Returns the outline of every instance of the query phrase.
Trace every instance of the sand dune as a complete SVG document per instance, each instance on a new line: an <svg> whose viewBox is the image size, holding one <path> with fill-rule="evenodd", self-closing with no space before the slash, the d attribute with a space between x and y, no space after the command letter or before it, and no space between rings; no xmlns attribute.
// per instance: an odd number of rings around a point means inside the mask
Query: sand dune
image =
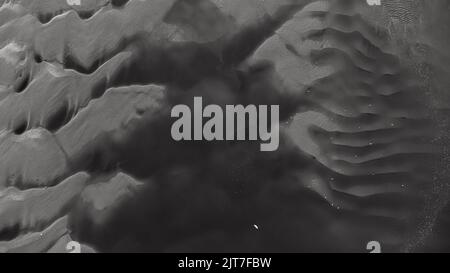
<svg viewBox="0 0 450 273"><path fill-rule="evenodd" d="M301 0L156 0L138 1L81 0L77 6L64 1L0 0L0 252L66 252L67 243L75 239L83 244L82 251L130 252L215 251L263 252L346 251L365 252L366 242L378 240L387 252L448 249L448 233L431 231L436 226L443 230L447 227L448 173L448 96L450 57L446 51L450 40L446 19L439 11L449 7L445 1L382 0L380 5L368 5L366 1L350 0L311 1ZM260 153L255 142L209 143L175 143L170 137L170 107L179 103L190 103L194 96L202 96L205 102L219 104L280 104L282 142L278 151L268 154Z"/></svg>

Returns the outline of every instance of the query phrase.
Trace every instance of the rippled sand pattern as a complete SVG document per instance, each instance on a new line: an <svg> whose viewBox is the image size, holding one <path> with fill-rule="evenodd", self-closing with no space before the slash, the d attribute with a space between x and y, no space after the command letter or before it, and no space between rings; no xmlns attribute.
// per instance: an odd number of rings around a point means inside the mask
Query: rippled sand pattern
<svg viewBox="0 0 450 273"><path fill-rule="evenodd" d="M450 57L447 51L450 41L450 23L445 11L450 9L448 1L391 0L373 6L362 0L307 1L303 0L81 0L78 6L65 1L0 0L0 252L66 252L66 244L73 239L82 243L82 252L197 252L201 251L278 252L365 252L368 241L379 241L386 252L449 251L449 173L450 153L448 109L450 102ZM194 96L202 96L205 104L280 104L281 144L277 152L261 153L255 142L174 142L170 135L170 108L179 103L191 104Z"/></svg>

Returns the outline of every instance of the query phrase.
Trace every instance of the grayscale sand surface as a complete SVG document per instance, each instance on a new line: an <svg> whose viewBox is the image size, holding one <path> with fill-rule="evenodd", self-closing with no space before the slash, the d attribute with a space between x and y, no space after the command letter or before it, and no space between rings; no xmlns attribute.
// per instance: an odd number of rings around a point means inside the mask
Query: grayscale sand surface
<svg viewBox="0 0 450 273"><path fill-rule="evenodd" d="M368 241L379 241L384 252L450 252L450 181L450 122L449 118L450 94L450 2L446 0L381 0L380 5L370 5L364 0L145 0L93 0L67 1L0 0L0 252L66 252L66 244L74 239L82 244L82 252L365 252ZM267 154L259 150L259 143L248 141L214 142L175 142L170 135L170 109L177 104L191 105L195 96L202 96L205 104L280 105L280 148Z"/></svg>

